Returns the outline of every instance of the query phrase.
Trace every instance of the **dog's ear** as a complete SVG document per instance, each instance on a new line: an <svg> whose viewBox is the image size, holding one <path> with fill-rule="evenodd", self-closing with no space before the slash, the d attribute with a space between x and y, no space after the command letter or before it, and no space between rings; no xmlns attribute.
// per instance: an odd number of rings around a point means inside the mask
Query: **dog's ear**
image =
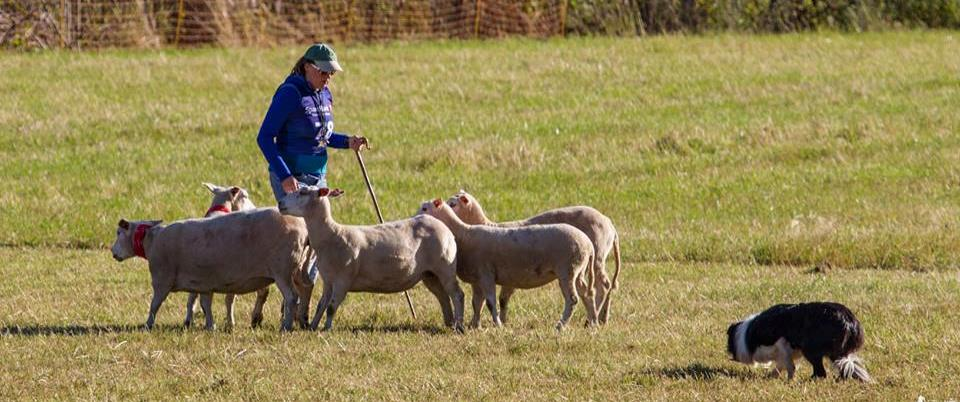
<svg viewBox="0 0 960 402"><path fill-rule="evenodd" d="M464 195L460 195L458 198L460 202L461 203L465 205L469 204L469 198Z"/></svg>
<svg viewBox="0 0 960 402"><path fill-rule="evenodd" d="M329 195L331 193L330 192L329 188L323 187L325 188L320 188L318 191L318 198L321 197L325 197Z"/></svg>
<svg viewBox="0 0 960 402"><path fill-rule="evenodd" d="M329 192L328 198L329 197L332 198L336 198L341 196L341 195L345 194L345 191L341 189L337 188Z"/></svg>
<svg viewBox="0 0 960 402"><path fill-rule="evenodd" d="M433 200L433 204L435 208L440 208L443 203L443 202L440 198L436 198L438 199Z"/></svg>
<svg viewBox="0 0 960 402"><path fill-rule="evenodd" d="M209 183L203 182L205 183L201 183L212 193L215 193L217 188L217 186L210 183Z"/></svg>
<svg viewBox="0 0 960 402"><path fill-rule="evenodd" d="M122 219L122 217L118 223L118 225L119 227L125 230L129 230L130 224L126 219Z"/></svg>

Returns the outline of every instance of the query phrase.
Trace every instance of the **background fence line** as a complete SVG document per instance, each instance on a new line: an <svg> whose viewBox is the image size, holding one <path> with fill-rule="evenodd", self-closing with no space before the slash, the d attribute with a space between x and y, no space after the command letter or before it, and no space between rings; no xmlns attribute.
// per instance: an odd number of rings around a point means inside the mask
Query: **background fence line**
<svg viewBox="0 0 960 402"><path fill-rule="evenodd" d="M823 29L860 31L905 27L960 28L960 0L478 0L25 0L0 0L0 48L76 48L194 46L266 46L314 41L371 42L394 40L493 38L508 36L548 37L558 35L641 35L668 32L698 32L727 30L757 32L786 32Z"/></svg>

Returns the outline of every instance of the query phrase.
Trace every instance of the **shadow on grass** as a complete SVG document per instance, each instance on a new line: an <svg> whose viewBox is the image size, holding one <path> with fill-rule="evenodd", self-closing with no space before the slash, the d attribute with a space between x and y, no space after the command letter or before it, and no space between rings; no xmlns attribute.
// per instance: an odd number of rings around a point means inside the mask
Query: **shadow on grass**
<svg viewBox="0 0 960 402"><path fill-rule="evenodd" d="M732 378L744 380L757 378L756 373L750 371L736 370L720 367L715 367L696 362L683 367L672 367L648 369L639 370L633 373L635 377L648 377L667 378L677 380L690 380L709 381L721 378Z"/></svg>
<svg viewBox="0 0 960 402"><path fill-rule="evenodd" d="M373 333L419 333L431 335L436 335L455 332L453 330L425 324L409 323L395 325L376 325L366 324L349 328L350 331L356 333L360 332Z"/></svg>
<svg viewBox="0 0 960 402"><path fill-rule="evenodd" d="M87 326L79 325L61 325L57 326L37 325L13 325L0 327L0 336L20 336L24 337L43 336L77 336L96 335L116 333L147 332L142 324L140 325L91 325ZM149 332L177 332L185 330L182 326L172 325L157 325Z"/></svg>

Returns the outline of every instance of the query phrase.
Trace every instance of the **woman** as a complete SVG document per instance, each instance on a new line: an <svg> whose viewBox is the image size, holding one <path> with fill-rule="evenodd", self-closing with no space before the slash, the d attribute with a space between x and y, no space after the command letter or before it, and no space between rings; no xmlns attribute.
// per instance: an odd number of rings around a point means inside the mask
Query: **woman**
<svg viewBox="0 0 960 402"><path fill-rule="evenodd" d="M296 191L300 183L326 187L327 147L358 150L367 143L365 138L335 132L332 110L333 100L327 85L336 72L342 71L332 47L321 43L311 46L299 60L283 84L277 89L260 129L257 139L258 144L269 165L271 186L278 203L287 193Z"/></svg>

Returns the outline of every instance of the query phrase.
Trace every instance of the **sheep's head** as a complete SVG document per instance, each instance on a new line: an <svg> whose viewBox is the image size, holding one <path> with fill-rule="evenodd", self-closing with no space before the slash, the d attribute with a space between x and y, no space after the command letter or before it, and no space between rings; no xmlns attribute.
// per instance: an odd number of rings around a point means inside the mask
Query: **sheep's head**
<svg viewBox="0 0 960 402"><path fill-rule="evenodd" d="M159 224L163 221L158 220L154 221L138 221L130 222L122 218L118 223L115 241L111 248L114 260L121 261L137 256L134 250L134 239L137 228L144 225L151 227Z"/></svg>
<svg viewBox="0 0 960 402"><path fill-rule="evenodd" d="M305 186L294 192L288 193L281 199L278 208L281 213L294 216L305 217L307 210L313 207L320 207L325 211L329 211L329 198L335 198L345 194L343 190L337 189L331 190L325 187Z"/></svg>
<svg viewBox="0 0 960 402"><path fill-rule="evenodd" d="M432 206L433 201L423 201L417 210L418 211L414 214L415 216L426 215L428 214L428 211Z"/></svg>
<svg viewBox="0 0 960 402"><path fill-rule="evenodd" d="M480 205L472 195L461 189L460 191L449 198L447 203L457 216L462 219L465 223L474 224L482 224L486 222L486 217Z"/></svg>
<svg viewBox="0 0 960 402"><path fill-rule="evenodd" d="M244 189L236 186L228 187L223 187L208 183L202 183L213 195L211 203L211 208L220 205L226 206L232 212L246 210L251 210L257 208L250 199L248 192Z"/></svg>
<svg viewBox="0 0 960 402"><path fill-rule="evenodd" d="M452 210L444 203L442 199L438 198L432 201L428 201L421 204L420 210L417 214L429 215L438 219L445 223L450 223L452 219L456 217Z"/></svg>

